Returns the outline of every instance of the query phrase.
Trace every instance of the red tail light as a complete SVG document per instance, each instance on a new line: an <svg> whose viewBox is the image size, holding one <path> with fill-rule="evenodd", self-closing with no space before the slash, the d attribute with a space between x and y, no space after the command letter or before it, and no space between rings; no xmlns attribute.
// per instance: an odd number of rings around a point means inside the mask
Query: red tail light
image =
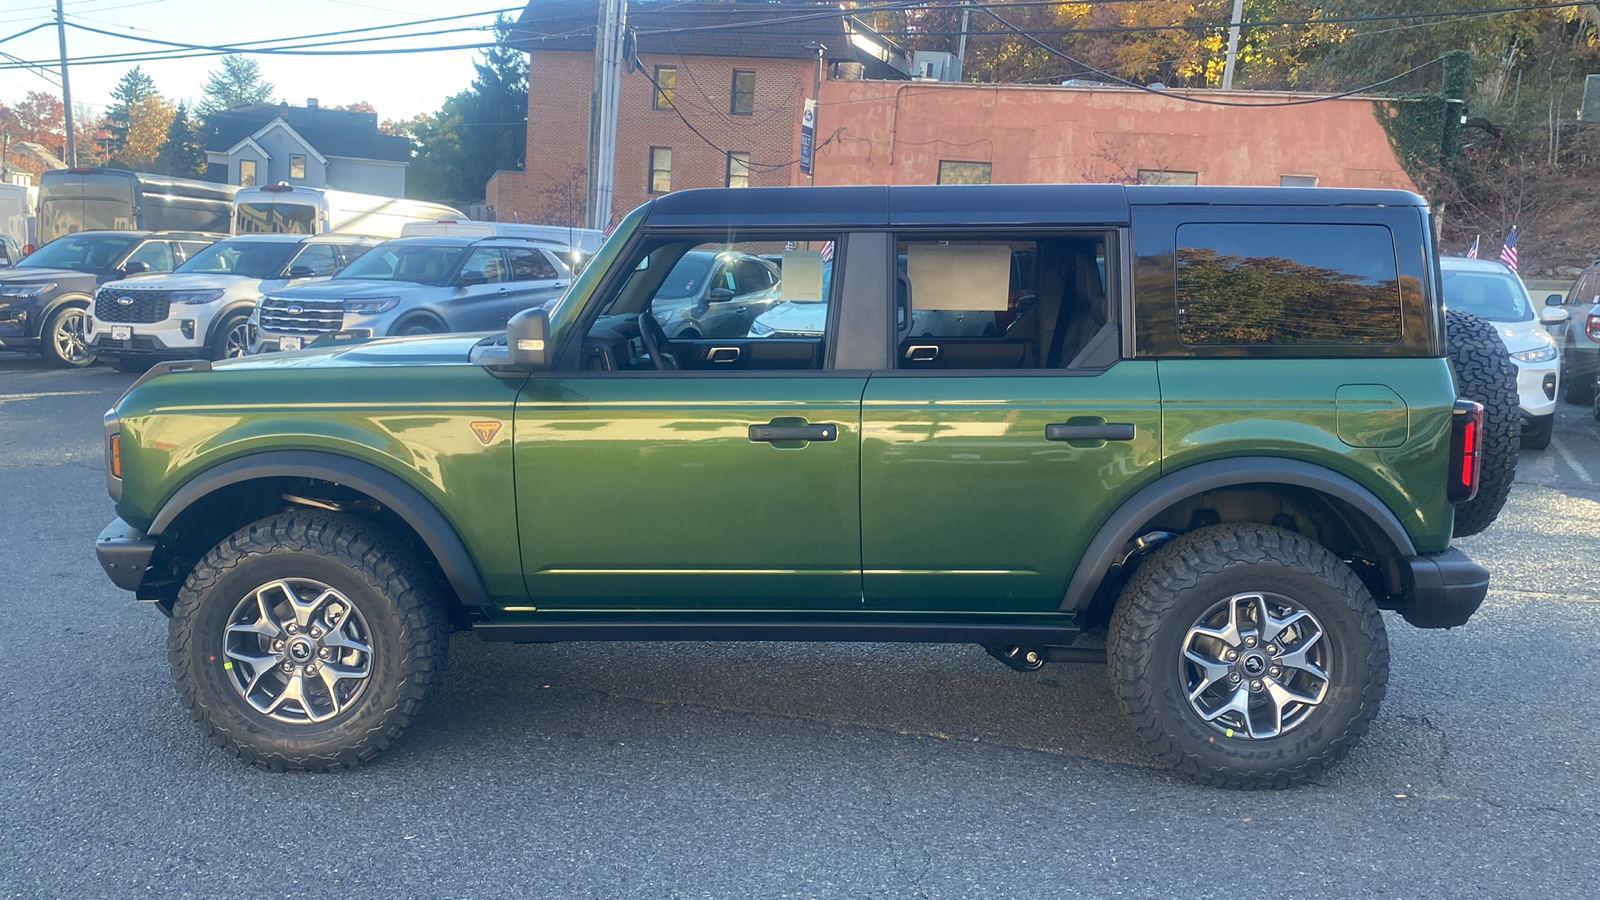
<svg viewBox="0 0 1600 900"><path fill-rule="evenodd" d="M1600 341L1600 314L1591 313L1587 316L1586 325L1586 329L1589 339L1596 341Z"/></svg>
<svg viewBox="0 0 1600 900"><path fill-rule="evenodd" d="M23 250L24 255L30 254L35 251L36 247L33 243L29 243L24 245Z"/></svg>
<svg viewBox="0 0 1600 900"><path fill-rule="evenodd" d="M1481 469L1481 451L1484 408L1482 404L1468 400L1457 400L1453 408L1448 493L1451 502L1457 503L1472 499L1478 491Z"/></svg>

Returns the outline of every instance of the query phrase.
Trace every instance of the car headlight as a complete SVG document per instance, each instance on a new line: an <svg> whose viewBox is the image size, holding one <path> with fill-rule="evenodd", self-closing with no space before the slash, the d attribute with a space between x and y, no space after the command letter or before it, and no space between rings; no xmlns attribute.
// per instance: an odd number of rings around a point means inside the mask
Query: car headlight
<svg viewBox="0 0 1600 900"><path fill-rule="evenodd" d="M763 336L771 334L776 330L772 327L765 324L758 320L751 324L750 333L751 336Z"/></svg>
<svg viewBox="0 0 1600 900"><path fill-rule="evenodd" d="M344 301L344 312L353 314L370 315L386 312L395 308L399 301L399 297L379 297L381 298L349 299Z"/></svg>
<svg viewBox="0 0 1600 900"><path fill-rule="evenodd" d="M224 296L225 290L212 290L210 291L199 291L173 292L170 296L171 303L195 305L210 303L220 299Z"/></svg>
<svg viewBox="0 0 1600 900"><path fill-rule="evenodd" d="M0 297L16 299L27 299L37 297L53 290L57 287L56 283L47 283L0 285Z"/></svg>
<svg viewBox="0 0 1600 900"><path fill-rule="evenodd" d="M1546 346L1546 347L1512 353L1512 358L1521 362L1531 363L1552 361L1557 358L1558 352L1555 346Z"/></svg>

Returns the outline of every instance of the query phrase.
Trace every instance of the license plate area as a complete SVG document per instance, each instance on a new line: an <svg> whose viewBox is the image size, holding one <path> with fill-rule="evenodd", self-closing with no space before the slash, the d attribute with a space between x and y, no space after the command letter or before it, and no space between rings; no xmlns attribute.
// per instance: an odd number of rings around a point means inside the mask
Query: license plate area
<svg viewBox="0 0 1600 900"><path fill-rule="evenodd" d="M279 339L279 349L282 351L296 351L302 349L302 338L298 337L283 337Z"/></svg>
<svg viewBox="0 0 1600 900"><path fill-rule="evenodd" d="M114 340L130 340L132 335L132 330L131 326L125 325L115 325L111 327L111 338Z"/></svg>

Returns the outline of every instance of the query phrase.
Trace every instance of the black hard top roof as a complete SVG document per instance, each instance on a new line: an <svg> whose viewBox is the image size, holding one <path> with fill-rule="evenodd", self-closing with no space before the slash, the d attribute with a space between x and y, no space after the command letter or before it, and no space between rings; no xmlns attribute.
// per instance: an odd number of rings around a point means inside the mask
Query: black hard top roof
<svg viewBox="0 0 1600 900"><path fill-rule="evenodd" d="M835 226L848 227L936 225L1127 225L1132 206L1163 205L1273 206L1425 206L1425 201L1414 193L1398 190L1319 188L1176 186L1101 184L1034 184L1020 185L869 186L696 189L669 193L652 201L645 221L649 226L724 227L735 223L756 226Z"/></svg>

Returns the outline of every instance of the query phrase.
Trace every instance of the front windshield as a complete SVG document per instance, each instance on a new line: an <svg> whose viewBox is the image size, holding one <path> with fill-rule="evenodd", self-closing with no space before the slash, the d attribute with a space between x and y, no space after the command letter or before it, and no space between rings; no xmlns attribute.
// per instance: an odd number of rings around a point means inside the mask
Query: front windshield
<svg viewBox="0 0 1600 900"><path fill-rule="evenodd" d="M228 274L257 279L267 279L279 277L286 262L299 247L296 243L280 241L240 241L230 240L211 244L175 269L176 273Z"/></svg>
<svg viewBox="0 0 1600 900"><path fill-rule="evenodd" d="M366 253L339 273L334 279L351 279L401 281L431 285L442 285L454 270L467 247L460 245L411 244L407 245L381 245Z"/></svg>
<svg viewBox="0 0 1600 900"><path fill-rule="evenodd" d="M1473 313L1491 321L1514 322L1534 319L1531 304L1519 280L1508 273L1456 271L1444 270L1443 275L1444 298L1447 309Z"/></svg>
<svg viewBox="0 0 1600 900"><path fill-rule="evenodd" d="M17 263L18 268L30 267L72 269L85 272L101 272L113 266L140 238L114 235L69 235L54 240L27 256Z"/></svg>
<svg viewBox="0 0 1600 900"><path fill-rule="evenodd" d="M678 300L697 296L704 285L711 262L710 258L704 256L686 255L677 262L655 295L655 300Z"/></svg>

